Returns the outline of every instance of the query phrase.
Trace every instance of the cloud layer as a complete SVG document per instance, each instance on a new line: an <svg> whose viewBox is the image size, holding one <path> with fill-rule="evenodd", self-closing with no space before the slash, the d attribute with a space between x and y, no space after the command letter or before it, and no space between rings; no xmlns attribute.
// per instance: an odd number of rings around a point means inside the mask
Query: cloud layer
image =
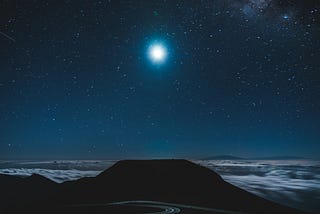
<svg viewBox="0 0 320 214"><path fill-rule="evenodd" d="M0 173L3 174L13 175L26 177L34 174L39 174L48 178L56 182L61 183L65 181L74 180L84 177L93 177L97 175L101 172L116 162L112 160L99 160L95 161L89 160L61 160L59 161L0 161Z"/></svg>
<svg viewBox="0 0 320 214"><path fill-rule="evenodd" d="M293 161L261 161L257 160L253 161L215 160L210 161L196 161L200 164L212 169L217 172L227 181L235 185L248 191L270 200L303 210L319 214L320 206L318 202L320 199L320 161L314 161L301 160Z"/></svg>
<svg viewBox="0 0 320 214"><path fill-rule="evenodd" d="M60 170L40 169L41 168L30 169L22 168L18 169L11 168L7 169L0 169L0 173L3 174L13 175L25 177L29 176L33 174L38 174L48 178L58 183L61 183L65 181L74 180L84 177L93 177L99 174L102 171L94 171L74 170L76 169L70 170Z"/></svg>

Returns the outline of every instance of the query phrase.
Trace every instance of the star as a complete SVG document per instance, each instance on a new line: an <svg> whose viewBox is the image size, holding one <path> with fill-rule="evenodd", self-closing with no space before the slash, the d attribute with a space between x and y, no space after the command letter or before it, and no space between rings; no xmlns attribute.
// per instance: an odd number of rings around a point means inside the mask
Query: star
<svg viewBox="0 0 320 214"><path fill-rule="evenodd" d="M167 50L165 46L160 43L155 43L151 45L150 46L148 51L148 55L150 59L153 63L160 64L158 63L163 63L167 57Z"/></svg>
<svg viewBox="0 0 320 214"><path fill-rule="evenodd" d="M288 20L290 18L289 15L285 14L281 17L285 20Z"/></svg>

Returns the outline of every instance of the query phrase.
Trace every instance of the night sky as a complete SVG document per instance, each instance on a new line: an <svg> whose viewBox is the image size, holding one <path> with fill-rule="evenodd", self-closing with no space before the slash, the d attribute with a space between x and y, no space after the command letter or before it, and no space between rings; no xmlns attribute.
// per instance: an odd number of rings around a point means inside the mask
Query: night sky
<svg viewBox="0 0 320 214"><path fill-rule="evenodd" d="M123 1L118 0L100 1L30 1L0 0L0 159L35 159L39 158L68 159L178 157L193 158L224 154L251 157L281 155L295 155L315 158L320 156L320 2L315 0L196 0L177 1L171 0L153 1L149 0Z"/></svg>

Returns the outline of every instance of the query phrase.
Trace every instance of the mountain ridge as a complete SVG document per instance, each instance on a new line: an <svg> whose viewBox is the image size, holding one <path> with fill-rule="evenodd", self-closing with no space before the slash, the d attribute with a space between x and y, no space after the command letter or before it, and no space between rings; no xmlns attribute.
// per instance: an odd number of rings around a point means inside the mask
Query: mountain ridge
<svg viewBox="0 0 320 214"><path fill-rule="evenodd" d="M217 209L228 210L234 212L257 213L300 213L299 211L267 200L259 197L228 183L221 178L217 173L205 167L186 160L126 160L119 161L112 166L95 177L89 178L84 178L74 181L69 181L59 184L53 182L49 182L41 176L35 175L31 178L26 187L15 189L16 184L10 185L1 185L2 182L0 178L0 187L4 190L0 195L1 203L8 202L8 197L5 193L13 189L14 194L9 197L10 201L9 206L2 206L12 209L15 207L24 209L28 207L38 211L42 207L53 207L61 213L68 213L76 211L81 213L82 209L76 207L82 207L88 203L94 206L88 206L88 212L95 213L93 210L98 204L102 204L125 201L141 201L146 200L205 207ZM113 206L106 206L101 208L105 212ZM20 178L14 182L23 183L24 178ZM108 211L112 213L118 213L115 211ZM128 212L131 212L130 207Z"/></svg>

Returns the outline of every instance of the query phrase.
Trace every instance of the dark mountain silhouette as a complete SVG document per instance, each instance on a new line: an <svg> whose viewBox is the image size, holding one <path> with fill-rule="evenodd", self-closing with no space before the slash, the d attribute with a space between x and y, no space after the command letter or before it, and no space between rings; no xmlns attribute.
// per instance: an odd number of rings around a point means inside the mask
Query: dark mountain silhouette
<svg viewBox="0 0 320 214"><path fill-rule="evenodd" d="M23 207L37 203L46 203L52 199L55 194L54 193L58 184L42 176L34 174L26 178L14 176L4 175L0 175L0 187L1 191L0 196L0 211L2 207Z"/></svg>
<svg viewBox="0 0 320 214"><path fill-rule="evenodd" d="M11 176L0 175L0 187L7 191L1 191L1 207L11 211L16 211L30 209L33 213L37 211L42 212L46 206L46 212L51 211L55 213L86 213L144 213L151 212L150 208L143 210L143 206L127 207L107 206L107 203L123 201L156 201L196 206L248 213L300 213L299 211L277 204L254 195L245 191L226 182L216 173L209 169L185 160L126 160L118 162L111 167L94 178L84 178L74 181L69 181L61 184L57 184L39 175L34 175L28 178L19 178ZM186 209L181 213L199 213Z"/></svg>

